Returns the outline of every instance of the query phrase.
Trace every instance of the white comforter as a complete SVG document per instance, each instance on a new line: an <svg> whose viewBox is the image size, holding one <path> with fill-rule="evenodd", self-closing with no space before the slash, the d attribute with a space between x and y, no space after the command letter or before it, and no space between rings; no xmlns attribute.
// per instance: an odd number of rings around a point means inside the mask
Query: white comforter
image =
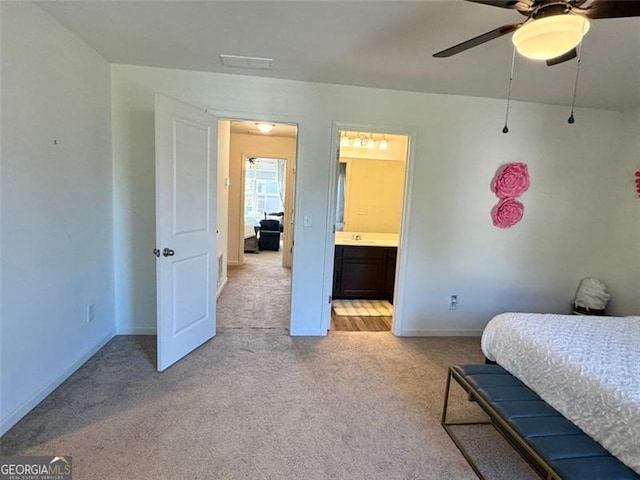
<svg viewBox="0 0 640 480"><path fill-rule="evenodd" d="M256 234L254 226L255 224L251 221L245 221L244 226L244 239L245 239L256 236Z"/></svg>
<svg viewBox="0 0 640 480"><path fill-rule="evenodd" d="M535 391L546 401L636 472L640 473L640 317L599 317L538 314L504 313L495 317L487 325L482 337L482 350L486 357L495 361Z"/></svg>

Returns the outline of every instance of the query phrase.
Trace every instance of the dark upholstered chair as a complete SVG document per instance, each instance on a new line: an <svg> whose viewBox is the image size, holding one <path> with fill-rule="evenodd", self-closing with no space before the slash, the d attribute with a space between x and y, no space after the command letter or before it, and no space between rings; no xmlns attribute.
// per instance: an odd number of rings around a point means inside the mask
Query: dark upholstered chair
<svg viewBox="0 0 640 480"><path fill-rule="evenodd" d="M265 219L260 221L260 228L258 244L259 250L269 250L278 251L280 244L280 224L277 220Z"/></svg>

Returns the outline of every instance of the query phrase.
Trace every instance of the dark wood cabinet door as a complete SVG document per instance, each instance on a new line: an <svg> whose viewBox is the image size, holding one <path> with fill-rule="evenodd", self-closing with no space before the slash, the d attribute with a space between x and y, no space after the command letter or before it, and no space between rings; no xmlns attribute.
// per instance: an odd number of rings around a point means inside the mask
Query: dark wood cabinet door
<svg viewBox="0 0 640 480"><path fill-rule="evenodd" d="M333 297L337 299L343 298L360 299L387 299L392 302L393 296L395 275L396 247L347 246L337 245L335 250L334 269Z"/></svg>
<svg viewBox="0 0 640 480"><path fill-rule="evenodd" d="M340 295L346 298L371 299L381 298L384 293L385 261L379 258L347 258L343 258L341 288Z"/></svg>

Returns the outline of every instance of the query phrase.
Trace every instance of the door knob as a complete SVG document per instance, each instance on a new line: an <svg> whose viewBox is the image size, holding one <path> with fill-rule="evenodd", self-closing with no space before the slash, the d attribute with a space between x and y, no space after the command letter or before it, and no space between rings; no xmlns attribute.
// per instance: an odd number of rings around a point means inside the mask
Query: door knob
<svg viewBox="0 0 640 480"><path fill-rule="evenodd" d="M167 257L172 256L175 254L175 251L171 249L167 248L164 248L162 252L163 256Z"/></svg>

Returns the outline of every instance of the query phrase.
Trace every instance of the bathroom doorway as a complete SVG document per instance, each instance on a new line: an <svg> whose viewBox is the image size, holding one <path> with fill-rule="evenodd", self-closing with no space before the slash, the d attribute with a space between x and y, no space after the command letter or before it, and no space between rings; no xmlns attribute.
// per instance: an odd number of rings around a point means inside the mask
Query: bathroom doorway
<svg viewBox="0 0 640 480"><path fill-rule="evenodd" d="M359 131L348 129L338 129L339 145L336 166L335 197L335 217L333 271L333 282L331 292L331 320L329 326L329 331L391 331L396 301L396 277L403 220L410 135L379 131Z"/></svg>

